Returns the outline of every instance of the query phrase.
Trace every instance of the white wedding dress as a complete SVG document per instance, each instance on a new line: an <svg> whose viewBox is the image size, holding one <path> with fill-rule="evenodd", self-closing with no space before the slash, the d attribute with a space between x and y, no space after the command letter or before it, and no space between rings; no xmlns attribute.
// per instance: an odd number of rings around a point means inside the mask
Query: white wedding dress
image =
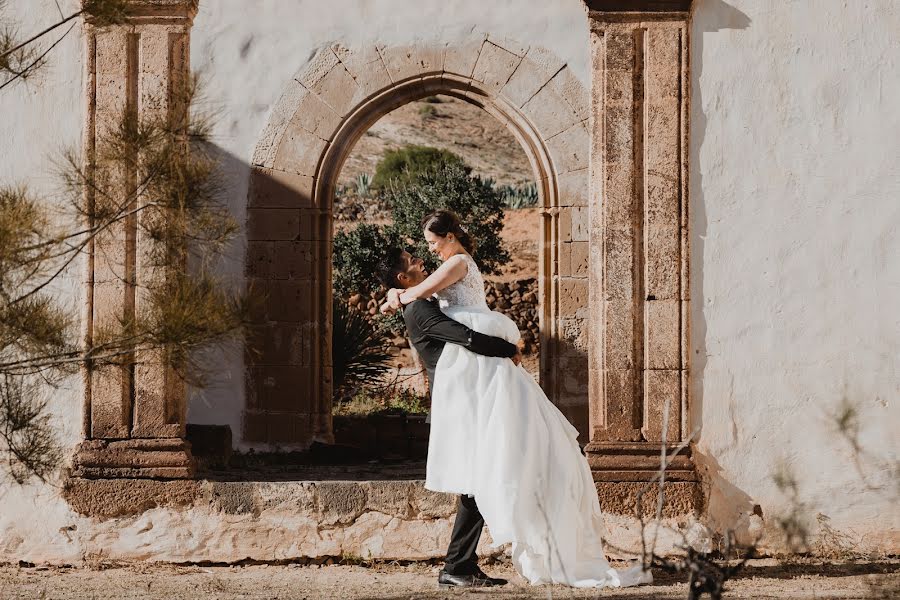
<svg viewBox="0 0 900 600"><path fill-rule="evenodd" d="M431 426L425 487L433 491L473 495L490 532L494 546L511 542L514 567L532 583L556 583L579 587L617 587L649 582L652 578L637 565L624 571L613 570L605 558L601 537L604 529L598 498L589 467L577 444L577 432L525 369L504 358L481 356L455 344L447 344L438 362L432 384ZM473 259L464 254L449 258L467 262L467 276L436 294L444 314L478 332L517 342L520 335L514 322L504 315L490 310L486 304L482 277Z"/></svg>

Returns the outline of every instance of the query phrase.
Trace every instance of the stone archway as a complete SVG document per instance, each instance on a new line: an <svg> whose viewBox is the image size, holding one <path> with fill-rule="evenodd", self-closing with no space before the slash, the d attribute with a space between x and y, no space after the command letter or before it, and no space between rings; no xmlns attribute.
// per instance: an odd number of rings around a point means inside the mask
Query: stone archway
<svg viewBox="0 0 900 600"><path fill-rule="evenodd" d="M380 117L408 102L435 94L452 95L482 108L507 126L528 155L544 206L539 271L542 383L549 396L586 435L588 426L587 316L589 235L588 213L589 93L562 61L546 50L483 35L457 45L350 48L337 45L321 49L285 89L255 150L248 202L246 275L251 285L265 289L268 297L251 341L260 352L247 355L247 396L243 437L246 442L302 446L331 436L330 296L331 292L331 209L335 183L344 161L360 136Z"/></svg>

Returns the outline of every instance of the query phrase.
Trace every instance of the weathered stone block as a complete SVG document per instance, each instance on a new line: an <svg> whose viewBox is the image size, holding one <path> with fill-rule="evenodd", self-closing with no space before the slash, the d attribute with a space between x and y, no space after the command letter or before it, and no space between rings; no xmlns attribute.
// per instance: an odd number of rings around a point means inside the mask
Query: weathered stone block
<svg viewBox="0 0 900 600"><path fill-rule="evenodd" d="M558 205L561 207L568 207L572 206L587 207L589 204L589 173L588 169L584 169L560 174L557 179L558 193Z"/></svg>
<svg viewBox="0 0 900 600"><path fill-rule="evenodd" d="M366 509L401 518L411 518L414 513L411 500L417 486L414 481L368 481L360 484L366 494Z"/></svg>
<svg viewBox="0 0 900 600"><path fill-rule="evenodd" d="M665 441L676 442L680 439L681 413L681 393L680 370L646 370L645 375L644 423L642 430L645 440L658 442ZM663 435L663 423L667 420L665 439ZM668 410L665 409L668 402Z"/></svg>
<svg viewBox="0 0 900 600"><path fill-rule="evenodd" d="M689 369L690 361L690 301L680 301L680 314L681 318L680 329L680 348L681 362L680 367L683 371Z"/></svg>
<svg viewBox="0 0 900 600"><path fill-rule="evenodd" d="M583 170L589 167L590 138L585 124L580 122L547 140L547 145L553 159L555 170L559 173L565 173Z"/></svg>
<svg viewBox="0 0 900 600"><path fill-rule="evenodd" d="M312 289L308 282L295 280L272 280L268 286L267 314L271 320L297 323L316 320L312 310Z"/></svg>
<svg viewBox="0 0 900 600"><path fill-rule="evenodd" d="M471 77L481 83L485 90L492 93L499 92L507 83L519 64L522 58L488 41L483 46Z"/></svg>
<svg viewBox="0 0 900 600"><path fill-rule="evenodd" d="M680 302L676 300L645 301L646 319L645 327L646 335L646 344L645 349L646 355L645 364L647 369L680 369Z"/></svg>
<svg viewBox="0 0 900 600"><path fill-rule="evenodd" d="M604 361L603 368L607 370L630 370L636 367L634 331L634 322L635 310L632 300L613 300L604 302L604 324L602 344Z"/></svg>
<svg viewBox="0 0 900 600"><path fill-rule="evenodd" d="M431 73L440 73L443 69L443 48L435 45L415 44L403 46L377 46L378 51L381 55L388 72L393 82L397 82Z"/></svg>
<svg viewBox="0 0 900 600"><path fill-rule="evenodd" d="M318 164L327 146L327 142L319 137L305 130L297 124L292 122L282 138L275 156L273 167L278 170L309 176L315 176Z"/></svg>
<svg viewBox="0 0 900 600"><path fill-rule="evenodd" d="M599 434L599 439L606 441L635 441L640 440L640 425L639 400L636 396L636 372L630 369L620 370L605 369L602 374L603 380L603 419L599 431L595 429L595 435Z"/></svg>
<svg viewBox="0 0 900 600"><path fill-rule="evenodd" d="M570 243L571 251L571 261L570 265L571 271L571 275L577 277L588 277L588 272L590 248L590 243L586 241L578 241Z"/></svg>
<svg viewBox="0 0 900 600"><path fill-rule="evenodd" d="M603 91L606 95L601 99L604 106L631 106L634 99L634 74L629 70L608 70L603 73L605 80L605 88Z"/></svg>
<svg viewBox="0 0 900 600"><path fill-rule="evenodd" d="M274 266L273 257L274 243L266 241L248 241L246 252L245 273L248 277L266 279L274 277Z"/></svg>
<svg viewBox="0 0 900 600"><path fill-rule="evenodd" d="M314 93L338 115L345 115L353 106L354 99L358 97L359 93L356 81L344 66L336 57L330 48L325 48L320 54L329 54L334 60L327 60L331 67L326 71L318 71L318 65L313 65L313 71L302 74L299 79L310 91Z"/></svg>
<svg viewBox="0 0 900 600"><path fill-rule="evenodd" d="M590 232L589 209L582 207L573 207L569 209L571 218L571 240L574 242L587 242L590 238Z"/></svg>
<svg viewBox="0 0 900 600"><path fill-rule="evenodd" d="M529 46L509 37L492 34L489 34L487 39L491 43L519 57L525 57L530 48Z"/></svg>
<svg viewBox="0 0 900 600"><path fill-rule="evenodd" d="M274 243L274 279L309 279L313 276L314 264L314 251L312 242L306 241L280 241Z"/></svg>
<svg viewBox="0 0 900 600"><path fill-rule="evenodd" d="M272 166L279 143L288 125L295 114L304 96L308 95L309 91L298 82L292 79L274 106L266 127L261 135L251 164L267 167Z"/></svg>
<svg viewBox="0 0 900 600"><path fill-rule="evenodd" d="M124 438L130 435L129 427L130 415L130 395L128 391L130 386L129 376L123 368L113 365L109 365L93 369L91 376L91 435L95 438Z"/></svg>
<svg viewBox="0 0 900 600"><path fill-rule="evenodd" d="M691 296L690 289L691 282L690 275L690 256L689 231L687 226L682 225L680 232L680 298L683 300L689 300Z"/></svg>
<svg viewBox="0 0 900 600"><path fill-rule="evenodd" d="M634 231L630 229L619 229L607 228L604 238L603 255L603 287L604 299L611 301L632 301L635 287L634 274L635 246Z"/></svg>
<svg viewBox="0 0 900 600"><path fill-rule="evenodd" d="M558 71L564 67L565 63L554 54L541 47L536 47L529 50L520 64L501 91L501 95L508 99L516 106L521 107L545 85L549 82Z"/></svg>
<svg viewBox="0 0 900 600"><path fill-rule="evenodd" d="M471 77L486 39L486 35L478 35L460 43L447 46L444 51L443 64L443 68L445 72L460 75L467 78Z"/></svg>
<svg viewBox="0 0 900 600"><path fill-rule="evenodd" d="M587 314L588 284L586 279L580 279L561 277L559 281L560 289L559 314L566 317L571 316L586 318Z"/></svg>
<svg viewBox="0 0 900 600"><path fill-rule="evenodd" d="M293 209L261 208L247 208L247 239L253 241L292 240L297 237L299 230L300 211Z"/></svg>
<svg viewBox="0 0 900 600"><path fill-rule="evenodd" d="M635 201L634 184L634 165L630 161L619 163L604 163L603 168L603 207L605 214L605 225L614 228L631 228L637 219L637 205Z"/></svg>
<svg viewBox="0 0 900 600"><path fill-rule="evenodd" d="M647 95L654 102L658 99L669 98L678 99L680 90L682 29L678 27L659 25L655 25L647 28L646 34L647 44L646 69Z"/></svg>
<svg viewBox="0 0 900 600"><path fill-rule="evenodd" d="M558 71L548 83L559 95L563 97L579 121L587 121L590 116L590 97L585 87L573 72L566 66Z"/></svg>
<svg viewBox="0 0 900 600"><path fill-rule="evenodd" d="M292 117L290 127L296 127L309 132L323 140L329 140L333 137L343 118L343 113L339 113L314 92L307 90L299 100L296 111Z"/></svg>
<svg viewBox="0 0 900 600"><path fill-rule="evenodd" d="M679 229L668 227L648 227L645 233L645 290L647 298L652 298L656 300L677 300L679 296L679 278L681 266Z"/></svg>
<svg viewBox="0 0 900 600"><path fill-rule="evenodd" d="M631 105L608 105L602 118L605 122L605 146L603 156L603 160L608 163L612 162L619 163L632 162L634 157L634 145L635 135L632 109Z"/></svg>
<svg viewBox="0 0 900 600"><path fill-rule="evenodd" d="M340 44L333 44L331 49L350 74L356 80L357 88L357 97L353 99L355 104L385 88L391 84L391 80L380 54L374 46L368 46L358 49L349 49Z"/></svg>
<svg viewBox="0 0 900 600"><path fill-rule="evenodd" d="M351 523L364 512L366 501L366 494L364 489L354 482L344 481L323 481L316 484L316 511L322 515L322 523L326 525L334 525L338 523Z"/></svg>
<svg viewBox="0 0 900 600"><path fill-rule="evenodd" d="M648 177L655 176L663 181L657 181L657 185L668 184L677 190L680 185L679 173L680 169L680 138L679 105L677 101L673 100L662 103L652 104L647 107L646 120L645 163L647 167Z"/></svg>
<svg viewBox="0 0 900 600"><path fill-rule="evenodd" d="M632 71L635 62L636 34L636 27L623 26L619 27L611 26L604 31L605 46L604 50L605 64L607 70Z"/></svg>
<svg viewBox="0 0 900 600"><path fill-rule="evenodd" d="M270 169L255 167L251 170L250 189L248 206L255 208L279 208L310 207L312 203L315 181L312 177Z"/></svg>
<svg viewBox="0 0 900 600"><path fill-rule="evenodd" d="M522 106L522 110L535 126L544 138L548 139L570 128L581 121L563 97L550 86L545 86L530 99Z"/></svg>

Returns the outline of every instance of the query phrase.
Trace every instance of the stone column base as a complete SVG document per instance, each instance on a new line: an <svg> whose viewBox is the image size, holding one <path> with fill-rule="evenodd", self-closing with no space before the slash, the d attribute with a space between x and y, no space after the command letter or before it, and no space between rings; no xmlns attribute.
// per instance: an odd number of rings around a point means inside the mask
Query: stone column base
<svg viewBox="0 0 900 600"><path fill-rule="evenodd" d="M187 479L193 478L195 473L195 462L191 452L191 444L180 438L146 439L133 438L124 440L86 440L77 446L74 458L72 476L91 479L104 478L112 479L123 478Z"/></svg>
<svg viewBox="0 0 900 600"><path fill-rule="evenodd" d="M602 510L607 513L636 516L638 494L642 497L642 512L646 517L655 511L659 486L656 479L660 465L660 445L644 443L604 443L592 442L586 446L585 451L599 495ZM690 447L680 451L668 465L665 476L663 516L670 517L692 514L698 516L704 510L705 502L702 486L691 459ZM667 455L671 453L672 449L667 449Z"/></svg>

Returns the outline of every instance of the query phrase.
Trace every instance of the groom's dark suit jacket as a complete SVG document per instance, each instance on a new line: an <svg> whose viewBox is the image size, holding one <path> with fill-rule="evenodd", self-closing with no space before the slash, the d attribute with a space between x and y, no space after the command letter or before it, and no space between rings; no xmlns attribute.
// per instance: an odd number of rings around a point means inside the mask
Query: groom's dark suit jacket
<svg viewBox="0 0 900 600"><path fill-rule="evenodd" d="M479 355L510 358L516 354L518 348L513 344L500 338L481 334L458 322L444 315L435 301L422 299L413 302L403 308L403 317L412 343L426 367L430 388L434 386L435 368L446 343L455 343Z"/></svg>

